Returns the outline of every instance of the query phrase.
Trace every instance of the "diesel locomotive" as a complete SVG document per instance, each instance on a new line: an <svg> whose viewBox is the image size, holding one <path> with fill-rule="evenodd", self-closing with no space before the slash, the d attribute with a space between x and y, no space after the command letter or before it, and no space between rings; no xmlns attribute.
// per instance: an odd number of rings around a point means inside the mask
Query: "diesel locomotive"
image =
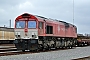
<svg viewBox="0 0 90 60"><path fill-rule="evenodd" d="M77 27L75 25L68 23L64 21L58 20L47 18L40 16L27 13L24 13L24 14L17 16L15 20L15 29L14 27L15 35L15 39L14 43L17 49L17 50L21 50L23 51L28 50L32 51L30 50L38 50L36 51L43 49L41 50L45 49L58 48L68 48L66 47L71 48L77 43Z"/></svg>

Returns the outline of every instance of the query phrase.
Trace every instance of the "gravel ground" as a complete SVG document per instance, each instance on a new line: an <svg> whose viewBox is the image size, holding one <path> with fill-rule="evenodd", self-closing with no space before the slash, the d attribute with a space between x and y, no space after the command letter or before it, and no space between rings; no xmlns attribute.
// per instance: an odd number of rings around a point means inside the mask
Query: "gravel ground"
<svg viewBox="0 0 90 60"><path fill-rule="evenodd" d="M46 52L37 53L29 54L13 55L11 56L0 56L0 60L69 60L78 58L90 56L90 46L86 47L81 47L83 48L79 47L75 49L63 50L58 51Z"/></svg>
<svg viewBox="0 0 90 60"><path fill-rule="evenodd" d="M90 55L89 57L85 57L77 59L73 59L76 60L90 60Z"/></svg>

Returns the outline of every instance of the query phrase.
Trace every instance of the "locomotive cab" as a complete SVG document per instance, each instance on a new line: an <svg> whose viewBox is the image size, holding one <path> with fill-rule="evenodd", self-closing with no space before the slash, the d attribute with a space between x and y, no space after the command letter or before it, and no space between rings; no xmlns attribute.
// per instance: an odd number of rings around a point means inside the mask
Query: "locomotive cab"
<svg viewBox="0 0 90 60"><path fill-rule="evenodd" d="M37 49L38 45L38 33L37 24L38 26L37 19L36 18L28 14L24 14L16 18L15 23L15 41L14 42L18 50L24 50L22 51L29 50L37 50L38 48Z"/></svg>

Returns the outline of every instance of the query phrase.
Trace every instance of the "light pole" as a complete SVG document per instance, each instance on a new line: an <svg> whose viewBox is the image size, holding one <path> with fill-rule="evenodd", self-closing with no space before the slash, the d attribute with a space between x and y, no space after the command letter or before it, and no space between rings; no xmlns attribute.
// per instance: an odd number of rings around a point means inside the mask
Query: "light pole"
<svg viewBox="0 0 90 60"><path fill-rule="evenodd" d="M11 27L11 18L10 20L10 29Z"/></svg>
<svg viewBox="0 0 90 60"><path fill-rule="evenodd" d="M74 24L74 0L73 1L73 26Z"/></svg>

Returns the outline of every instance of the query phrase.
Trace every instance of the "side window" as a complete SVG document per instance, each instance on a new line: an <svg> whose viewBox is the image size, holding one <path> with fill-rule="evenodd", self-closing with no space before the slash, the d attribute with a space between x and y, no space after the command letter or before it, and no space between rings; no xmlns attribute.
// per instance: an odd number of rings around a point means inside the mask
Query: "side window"
<svg viewBox="0 0 90 60"><path fill-rule="evenodd" d="M43 29L43 22L39 22L39 29Z"/></svg>
<svg viewBox="0 0 90 60"><path fill-rule="evenodd" d="M53 34L53 26L51 26L47 25L46 28L46 34Z"/></svg>

